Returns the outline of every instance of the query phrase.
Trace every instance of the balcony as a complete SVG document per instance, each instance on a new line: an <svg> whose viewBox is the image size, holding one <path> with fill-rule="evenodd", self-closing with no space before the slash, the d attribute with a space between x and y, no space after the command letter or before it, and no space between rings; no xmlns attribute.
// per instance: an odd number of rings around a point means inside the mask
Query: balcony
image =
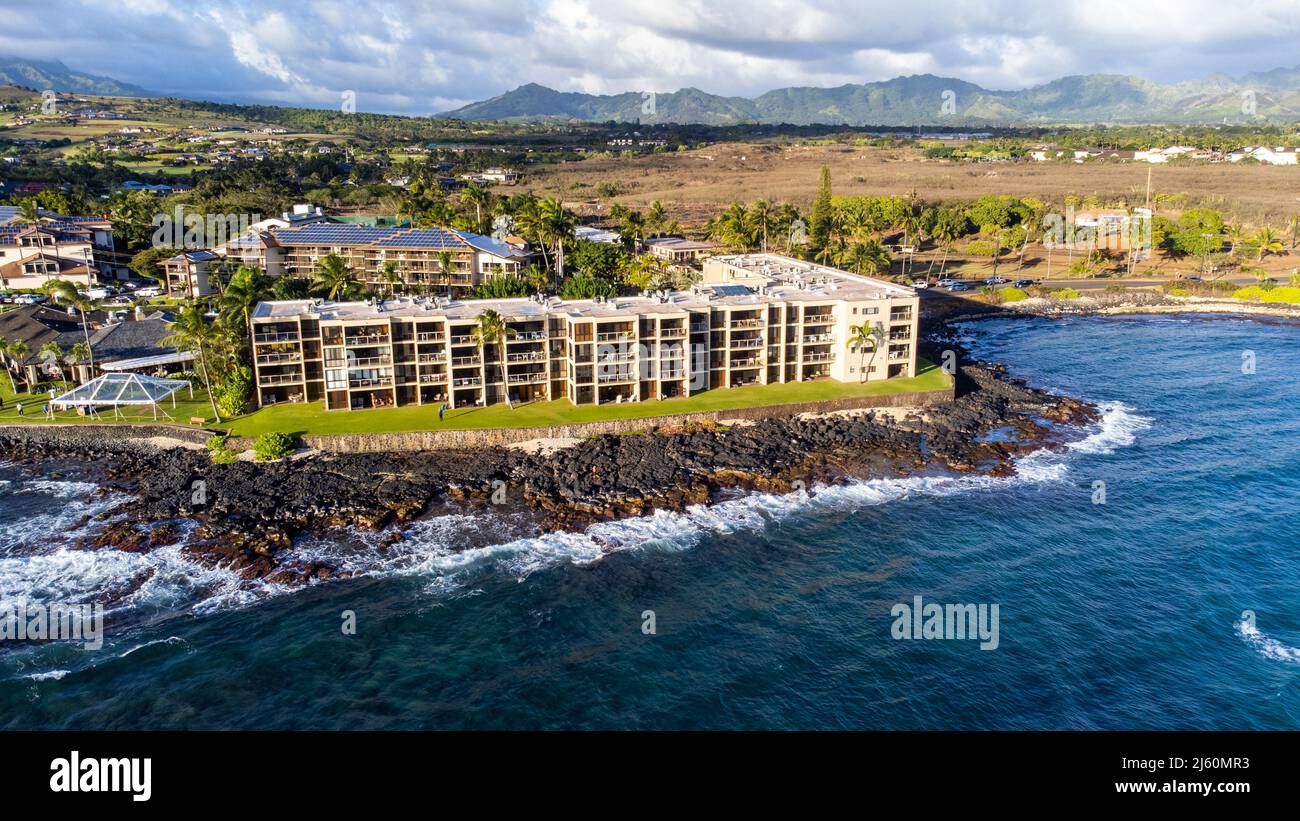
<svg viewBox="0 0 1300 821"><path fill-rule="evenodd" d="M834 354L830 352L809 352L804 354L801 361L805 363L820 362L825 362L833 360Z"/></svg>
<svg viewBox="0 0 1300 821"><path fill-rule="evenodd" d="M807 334L802 337L802 341L805 343L828 343L834 341L834 334L826 333L820 334Z"/></svg>
<svg viewBox="0 0 1300 821"><path fill-rule="evenodd" d="M895 309L891 310L890 319L891 322L906 321L910 321L912 318L912 312L910 308L904 309Z"/></svg>
<svg viewBox="0 0 1300 821"><path fill-rule="evenodd" d="M299 335L296 330L291 332L266 333L254 334L254 342L258 344L280 342L291 342L299 340Z"/></svg>
<svg viewBox="0 0 1300 821"><path fill-rule="evenodd" d="M390 375L389 377L378 377L349 379L349 387L354 389L361 388L386 387L393 385L393 379Z"/></svg>
<svg viewBox="0 0 1300 821"><path fill-rule="evenodd" d="M392 360L391 356L384 355L373 357L356 358L348 361L348 368L357 368L378 366L391 364Z"/></svg>
<svg viewBox="0 0 1300 821"><path fill-rule="evenodd" d="M671 379L684 378L686 374L685 370L681 368L674 368L672 369L661 369L660 376L661 379Z"/></svg>
<svg viewBox="0 0 1300 821"><path fill-rule="evenodd" d="M267 386L276 385L301 383L303 379L299 374L259 374L259 385Z"/></svg>
<svg viewBox="0 0 1300 821"><path fill-rule="evenodd" d="M535 352L515 353L507 354L506 358L507 362L528 362L545 361L547 357L546 352L536 351Z"/></svg>
<svg viewBox="0 0 1300 821"><path fill-rule="evenodd" d="M764 321L760 318L753 318L751 319L740 319L732 320L730 327L733 329L755 329L764 327Z"/></svg>
<svg viewBox="0 0 1300 821"><path fill-rule="evenodd" d="M473 387L480 386L484 383L481 377L465 377L452 380L453 387Z"/></svg>
<svg viewBox="0 0 1300 821"><path fill-rule="evenodd" d="M707 333L710 329L708 323L695 323L690 326L690 331L692 334L703 333Z"/></svg>
<svg viewBox="0 0 1300 821"><path fill-rule="evenodd" d="M445 373L439 373L429 374L419 374L418 381L423 384L427 384L446 383L446 377Z"/></svg>
<svg viewBox="0 0 1300 821"><path fill-rule="evenodd" d="M761 363L760 359L756 357L749 357L751 358L738 359L732 360L730 364L732 369L758 367Z"/></svg>
<svg viewBox="0 0 1300 821"><path fill-rule="evenodd" d="M434 353L423 353L417 355L417 362L422 364L435 363L439 363L445 361L446 357L445 353L441 352L436 352Z"/></svg>
<svg viewBox="0 0 1300 821"><path fill-rule="evenodd" d="M389 336L385 333L369 333L345 336L345 346L385 345L389 344Z"/></svg>
<svg viewBox="0 0 1300 821"><path fill-rule="evenodd" d="M762 347L765 343L761 337L755 337L757 338L737 339L732 339L729 346L733 349L750 349Z"/></svg>
<svg viewBox="0 0 1300 821"><path fill-rule="evenodd" d="M519 332L513 336L508 338L506 342L522 342L542 340L546 339L547 335L545 331L529 331L525 332Z"/></svg>
<svg viewBox="0 0 1300 821"><path fill-rule="evenodd" d="M472 335L460 335L456 336L452 336L450 341L452 345L469 345L476 344L476 343Z"/></svg>
<svg viewBox="0 0 1300 821"><path fill-rule="evenodd" d="M822 324L829 324L835 322L834 314L830 312L820 312L814 314L810 313L805 315L803 319L803 324L807 325Z"/></svg>
<svg viewBox="0 0 1300 821"><path fill-rule="evenodd" d="M636 358L636 353L628 350L623 352L612 352L604 354L597 358L597 364L631 362Z"/></svg>
<svg viewBox="0 0 1300 821"><path fill-rule="evenodd" d="M267 365L287 363L297 363L302 361L302 355L298 352L293 352L289 353L259 354L256 359L258 365Z"/></svg>
<svg viewBox="0 0 1300 821"><path fill-rule="evenodd" d="M417 342L441 342L445 340L445 335L441 333L427 332L416 333L415 338Z"/></svg>
<svg viewBox="0 0 1300 821"><path fill-rule="evenodd" d="M603 384L608 383L635 382L638 379L635 373L628 371L623 372L603 373L597 375L596 381Z"/></svg>
<svg viewBox="0 0 1300 821"><path fill-rule="evenodd" d="M482 357L478 356L467 356L463 357L453 357L450 364L454 367L477 366L482 364Z"/></svg>
<svg viewBox="0 0 1300 821"><path fill-rule="evenodd" d="M668 328L661 328L658 335L662 338L681 338L686 336L686 329L678 327L672 327Z"/></svg>
<svg viewBox="0 0 1300 821"><path fill-rule="evenodd" d="M609 342L629 340L634 339L634 334L630 331L622 332L598 333L595 337L595 342Z"/></svg>
<svg viewBox="0 0 1300 821"><path fill-rule="evenodd" d="M549 378L545 372L530 372L532 373L509 374L507 380L509 384L526 384L544 382Z"/></svg>

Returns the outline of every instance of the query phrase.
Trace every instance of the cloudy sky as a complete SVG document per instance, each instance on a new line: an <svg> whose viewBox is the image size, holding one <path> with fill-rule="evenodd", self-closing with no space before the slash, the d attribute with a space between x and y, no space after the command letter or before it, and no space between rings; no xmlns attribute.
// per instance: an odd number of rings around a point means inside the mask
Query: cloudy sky
<svg viewBox="0 0 1300 821"><path fill-rule="evenodd" d="M773 88L795 85L831 86L923 72L956 77L992 88L1020 88L1068 74L1099 72L1135 74L1162 82L1296 66L1300 27L1300 0L931 0L405 0L401 2L223 0L217 3L156 0L0 0L0 55L61 60L74 70L110 76L158 92L205 99L336 107L345 91L355 91L358 110L430 115L534 81L564 91L610 93L628 90L670 91L691 85L715 93L751 96Z"/></svg>

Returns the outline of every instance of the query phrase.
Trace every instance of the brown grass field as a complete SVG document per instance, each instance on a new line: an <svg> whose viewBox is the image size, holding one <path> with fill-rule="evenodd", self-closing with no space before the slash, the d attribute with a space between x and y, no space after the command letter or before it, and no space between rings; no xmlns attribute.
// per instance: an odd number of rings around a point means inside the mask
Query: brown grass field
<svg viewBox="0 0 1300 821"><path fill-rule="evenodd" d="M642 209L656 199L688 229L696 228L731 202L764 198L774 202L791 202L806 210L812 204L822 163L830 166L836 195L905 195L914 190L922 200L970 199L987 194L1028 196L1059 203L1065 195L1097 196L1103 204L1139 205L1144 201L1148 169L1152 169L1152 191L1162 196L1159 210L1167 213L1198 205L1220 210L1228 220L1255 226L1267 224L1280 230L1300 208L1300 167L1227 164L1149 165L1145 163L1107 161L975 163L924 159L917 148L889 149L843 145L787 145L744 143L720 144L686 152L630 158L600 158L536 168L519 186L501 188L502 194L516 188L560 198L581 213L597 214L614 201ZM615 184L622 193L612 199L598 199L594 188L603 181Z"/></svg>

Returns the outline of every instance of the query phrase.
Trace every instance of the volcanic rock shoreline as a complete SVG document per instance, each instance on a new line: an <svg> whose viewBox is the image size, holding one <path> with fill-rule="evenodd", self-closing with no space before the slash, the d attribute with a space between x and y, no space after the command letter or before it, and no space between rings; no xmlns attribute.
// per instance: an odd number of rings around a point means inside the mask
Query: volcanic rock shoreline
<svg viewBox="0 0 1300 821"><path fill-rule="evenodd" d="M246 578L291 584L346 574L328 563L295 561L289 550L297 537L346 527L385 532L384 545L403 538L400 527L436 505L457 504L472 508L511 505L535 511L541 530L578 529L596 521L644 515L658 509L679 510L739 491L787 492L854 480L952 472L1010 475L1015 455L1064 443L1069 429L1097 420L1095 406L1025 386L999 366L980 363L959 368L957 398L898 419L871 412L777 418L734 424L652 429L642 434L602 435L543 456L506 448L389 453L318 454L270 463L213 464L205 450L157 447L139 441L36 438L0 428L0 455L41 475L96 482L102 492L126 493L128 500L103 512L80 547L145 552L181 541L183 551L200 564L230 568ZM183 520L197 521L197 528L178 528Z"/></svg>

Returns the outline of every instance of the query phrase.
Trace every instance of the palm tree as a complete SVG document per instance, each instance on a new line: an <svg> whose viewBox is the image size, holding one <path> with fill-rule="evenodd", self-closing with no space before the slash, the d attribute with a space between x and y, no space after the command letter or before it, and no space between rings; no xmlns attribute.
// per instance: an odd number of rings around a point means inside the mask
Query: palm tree
<svg viewBox="0 0 1300 821"><path fill-rule="evenodd" d="M850 326L850 336L845 345L850 348L858 348L860 355L860 381L866 381L868 372L867 367L866 354L869 349L871 353L871 363L874 363L874 359L884 335L883 328L879 325L873 325L868 321L859 326Z"/></svg>
<svg viewBox="0 0 1300 821"><path fill-rule="evenodd" d="M474 183L470 183L460 194L460 199L467 204L473 204L475 211L475 232L480 233L484 232L483 212L484 208L490 205L492 197L491 191Z"/></svg>
<svg viewBox="0 0 1300 821"><path fill-rule="evenodd" d="M449 299L452 297L452 286L451 275L454 256L452 252L443 250L436 254L439 270L445 281L447 289L447 295Z"/></svg>
<svg viewBox="0 0 1300 821"><path fill-rule="evenodd" d="M313 278L315 287L332 300L346 299L351 292L359 285L354 273L343 258L337 254L331 253L319 259Z"/></svg>
<svg viewBox="0 0 1300 821"><path fill-rule="evenodd" d="M646 227L653 236L660 236L664 233L668 220L665 210L659 200L653 201L645 218Z"/></svg>
<svg viewBox="0 0 1300 821"><path fill-rule="evenodd" d="M197 352L203 378L208 394L215 421L220 424L221 420L215 401L208 365L208 351L218 343L218 331L206 321L202 307L196 302L192 302L181 311L177 320L169 326L172 333L158 342L160 347L174 346L178 350L185 350Z"/></svg>
<svg viewBox="0 0 1300 821"><path fill-rule="evenodd" d="M249 328L251 309L266 296L270 285L259 269L240 265L218 300L218 309L221 316L229 318L240 317L243 322L242 329Z"/></svg>
<svg viewBox="0 0 1300 821"><path fill-rule="evenodd" d="M3 337L0 337L0 353L10 357L11 354L12 344L7 342ZM12 393L17 393L16 384L8 362L4 360L5 370L10 380Z"/></svg>
<svg viewBox="0 0 1300 821"><path fill-rule="evenodd" d="M10 343L7 347L7 351L13 360L19 373L23 374L22 366L30 353L30 347L26 341L20 339ZM10 373L11 383L14 393L17 393L16 383ZM24 373L24 381L27 381Z"/></svg>
<svg viewBox="0 0 1300 821"><path fill-rule="evenodd" d="M768 245L768 232L775 225L776 215L771 205L765 200L760 198L749 207L748 214L750 223L760 239L760 248L763 253L767 253Z"/></svg>
<svg viewBox="0 0 1300 821"><path fill-rule="evenodd" d="M70 347L65 358L65 362L69 365L69 369L70 373L75 366L90 359L91 355L91 349L89 345L84 342L79 341ZM70 381L76 382L75 378Z"/></svg>
<svg viewBox="0 0 1300 821"><path fill-rule="evenodd" d="M508 407L513 410L509 394L510 390L506 372L506 363L504 346L506 338L515 336L517 332L508 326L503 318L495 310L486 309L477 316L477 325L472 332L471 336L480 349L482 355L483 349L488 345L496 345L498 349L499 360L502 371L502 377L505 384L505 397Z"/></svg>
<svg viewBox="0 0 1300 821"><path fill-rule="evenodd" d="M93 377L94 369L93 349L91 349L86 312L93 309L93 304L84 292L80 291L71 281L57 279L46 282L41 289L50 294L59 302L75 307L79 310L86 345L90 352L88 356L90 371Z"/></svg>
<svg viewBox="0 0 1300 821"><path fill-rule="evenodd" d="M577 222L576 214L564 208L560 200L553 198L545 198L539 204L538 209L541 220L542 235L544 239L548 239L554 244L555 250L557 276L561 281L564 275L563 247L565 242L572 240Z"/></svg>
<svg viewBox="0 0 1300 821"><path fill-rule="evenodd" d="M380 278L388 285L390 293L390 298L394 297L397 284L401 283L402 278L395 261L388 260L384 263L380 270Z"/></svg>
<svg viewBox="0 0 1300 821"><path fill-rule="evenodd" d="M1270 253L1281 253L1285 247L1280 237L1270 228L1264 227L1253 234L1250 240L1251 245L1258 251L1257 262L1262 261L1263 257Z"/></svg>
<svg viewBox="0 0 1300 821"><path fill-rule="evenodd" d="M835 258L836 264L860 274L875 274L888 273L891 268L892 261L887 251L875 240L869 240L865 242L857 242L844 248Z"/></svg>
<svg viewBox="0 0 1300 821"><path fill-rule="evenodd" d="M1228 254L1233 254L1239 246L1244 245L1248 239L1248 232L1244 225L1239 223L1225 226L1225 236L1230 245Z"/></svg>
<svg viewBox="0 0 1300 821"><path fill-rule="evenodd" d="M1288 224L1288 228L1290 235L1290 250L1296 250L1298 239L1300 239L1300 215L1290 217Z"/></svg>

